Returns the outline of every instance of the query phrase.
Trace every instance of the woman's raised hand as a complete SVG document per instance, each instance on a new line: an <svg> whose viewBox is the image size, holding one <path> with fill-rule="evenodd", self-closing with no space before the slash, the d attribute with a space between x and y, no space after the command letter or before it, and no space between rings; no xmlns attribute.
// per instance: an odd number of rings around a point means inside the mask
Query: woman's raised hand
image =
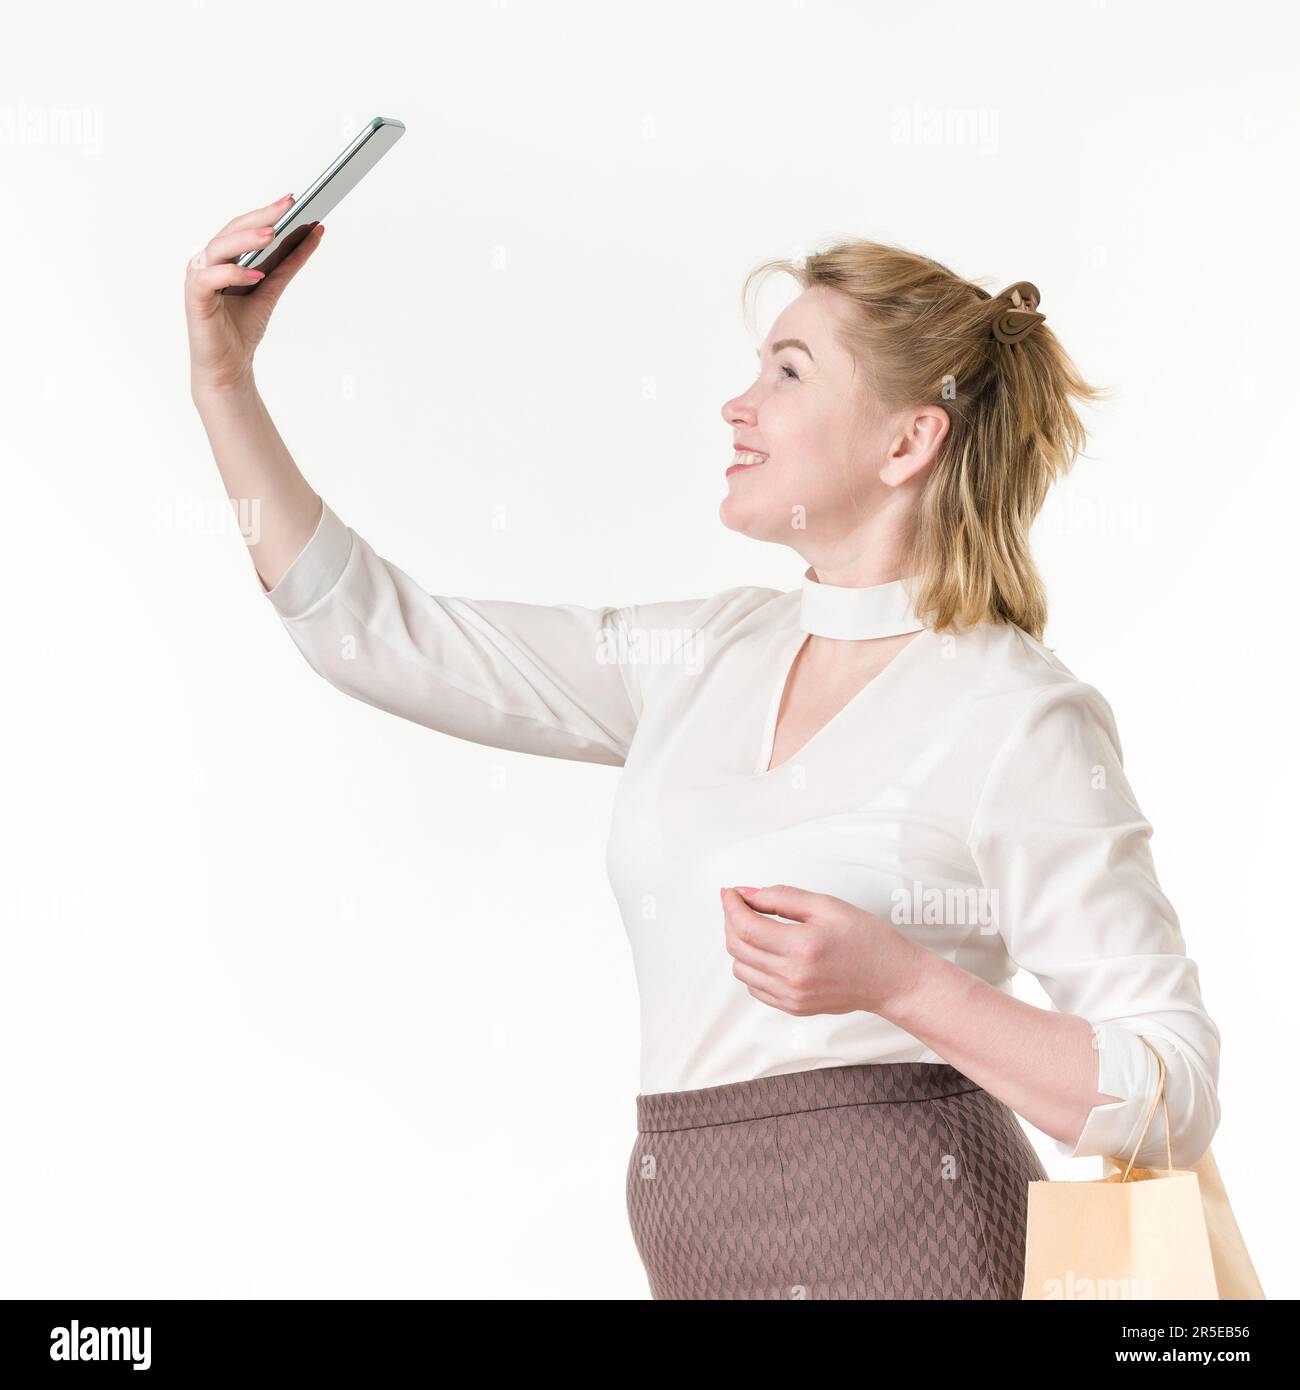
<svg viewBox="0 0 1300 1390"><path fill-rule="evenodd" d="M267 274L235 264L241 254L270 244L273 224L292 200L292 193L276 202L236 217L224 227L189 261L185 278L185 305L190 351L192 392L235 387L251 379L253 357L280 294L320 243L323 224L318 224L297 247ZM218 292L225 286L259 284L254 294L225 295Z"/></svg>

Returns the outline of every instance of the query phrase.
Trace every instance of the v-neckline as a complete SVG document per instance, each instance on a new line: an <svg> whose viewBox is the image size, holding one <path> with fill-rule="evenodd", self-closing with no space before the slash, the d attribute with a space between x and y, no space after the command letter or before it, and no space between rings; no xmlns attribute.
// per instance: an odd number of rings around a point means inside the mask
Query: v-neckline
<svg viewBox="0 0 1300 1390"><path fill-rule="evenodd" d="M867 699L899 666L917 646L933 635L929 628L921 629L854 695L807 739L800 748L775 767L768 766L773 755L776 729L780 707L796 661L811 634L798 627L781 667L781 674L766 715L756 771L750 774L748 780L763 781L803 761L828 731Z"/></svg>

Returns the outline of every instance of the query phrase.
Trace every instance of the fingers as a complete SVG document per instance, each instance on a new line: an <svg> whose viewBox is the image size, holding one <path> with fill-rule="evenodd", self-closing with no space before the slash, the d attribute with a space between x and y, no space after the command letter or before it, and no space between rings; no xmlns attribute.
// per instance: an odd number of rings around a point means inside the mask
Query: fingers
<svg viewBox="0 0 1300 1390"><path fill-rule="evenodd" d="M727 930L726 935L726 949L733 959L775 978L779 977L786 964L785 956L762 948L747 939L734 930Z"/></svg>
<svg viewBox="0 0 1300 1390"><path fill-rule="evenodd" d="M245 252L259 249L269 244L273 240L274 228L269 223L258 227L251 227L218 234L199 252L203 265L212 265L233 260Z"/></svg>
<svg viewBox="0 0 1300 1390"><path fill-rule="evenodd" d="M776 921L762 914L769 909L763 906L771 889L747 890L743 897L739 889L724 889L723 898L723 909L728 931L738 939L761 951L774 955L785 955L791 947L791 927L800 921L799 917L790 922Z"/></svg>
<svg viewBox="0 0 1300 1390"><path fill-rule="evenodd" d="M289 194L274 203L232 219L188 262L187 281L190 272L233 260L243 253L269 244L272 239L274 224L292 202L293 195Z"/></svg>
<svg viewBox="0 0 1300 1390"><path fill-rule="evenodd" d="M778 992L781 988L781 983L762 972L738 961L733 967L733 975L745 985L752 996L761 1002L785 1012L792 1012L790 999Z"/></svg>
<svg viewBox="0 0 1300 1390"><path fill-rule="evenodd" d="M190 260L186 276L186 298L195 306L206 304L214 309L218 292L228 285L255 285L264 279L268 282L259 291L258 298L263 307L269 308L314 250L321 238L324 223L317 223L294 249L269 272L241 267L235 263L234 257L269 241L269 236L257 234L258 229L219 235Z"/></svg>
<svg viewBox="0 0 1300 1390"><path fill-rule="evenodd" d="M228 285L254 285L264 277L262 272L241 267L232 262L200 268L192 266L187 275L185 291L187 301L197 307L213 301L219 290Z"/></svg>
<svg viewBox="0 0 1300 1390"><path fill-rule="evenodd" d="M257 298L262 298L264 303L274 303L287 284L298 272L307 259L313 254L323 235L324 223L318 223L310 229L295 248L267 273L266 284L259 289Z"/></svg>
<svg viewBox="0 0 1300 1390"><path fill-rule="evenodd" d="M749 907L758 913L775 914L793 921L806 922L823 911L827 901L826 895L812 892L784 884L779 884L752 890L735 890Z"/></svg>
<svg viewBox="0 0 1300 1390"><path fill-rule="evenodd" d="M220 234L252 227L256 227L275 222L287 209L293 201L293 195L289 194L273 203L238 216L234 218L223 227Z"/></svg>

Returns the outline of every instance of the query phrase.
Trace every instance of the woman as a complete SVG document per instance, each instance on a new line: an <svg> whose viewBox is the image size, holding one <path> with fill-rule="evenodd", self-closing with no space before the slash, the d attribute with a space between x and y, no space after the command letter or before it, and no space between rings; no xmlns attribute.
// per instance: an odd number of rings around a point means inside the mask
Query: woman
<svg viewBox="0 0 1300 1390"><path fill-rule="evenodd" d="M803 287L766 336L753 382L722 408L737 450L720 516L733 531L790 546L808 565L791 592L742 585L699 600L594 608L431 596L345 525L299 474L255 390L251 359L276 299L319 243L309 239L247 298L215 293L250 279L232 260L266 239L279 204L233 220L191 263L186 282L193 394L231 499L261 498L260 538L249 547L266 595L310 665L345 693L433 729L499 748L622 766L607 864L633 950L641 1001L642 1068L626 1198L633 1231L655 1298L1020 1298L1027 1182L1046 1176L1015 1115L1045 1131L1064 1155L1129 1155L1156 1095L1158 1048L1165 1060L1174 1164L1197 1160L1217 1129L1219 1039L1149 852L1150 831L1126 779L1109 704L1041 644L1046 605L1027 535L1052 480L1070 466L1085 437L1073 403L1094 397L1047 326L1031 284L994 297L929 259L865 241L847 241L783 269ZM1039 977L1055 1007L1041 1010L1008 993L1018 966ZM1160 1163L1166 1139L1155 1123L1136 1161Z"/></svg>

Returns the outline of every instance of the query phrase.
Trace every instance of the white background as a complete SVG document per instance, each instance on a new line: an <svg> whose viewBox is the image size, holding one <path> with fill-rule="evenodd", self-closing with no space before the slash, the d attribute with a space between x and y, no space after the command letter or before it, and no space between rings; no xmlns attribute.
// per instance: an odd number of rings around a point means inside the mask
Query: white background
<svg viewBox="0 0 1300 1390"><path fill-rule="evenodd" d="M1047 643L1112 702L1157 862L1223 1039L1218 1162L1267 1293L1297 1295L1287 1156L1295 1150L1295 431L1296 21L1288 4L652 3L202 3L14 5L0 57L4 291L6 846L0 979L0 1296L647 1297L623 1202L637 1085L637 1006L631 965L602 860L617 770L461 744L342 697L308 669L262 594L191 404L181 290L187 258L232 216L302 189L372 115L402 118L408 134L328 221L323 245L279 306L256 370L264 397L305 475L347 523L432 592L592 605L701 597L740 582L796 588L804 563L789 549L752 544L718 522L731 434L718 412L755 370L737 291L752 264L847 233L927 253L990 289L1032 279L1054 332L1109 400L1089 413L1090 446L1035 530L1052 604ZM1064 1160L1034 1135L1052 1177L1096 1177L1100 1159Z"/></svg>

